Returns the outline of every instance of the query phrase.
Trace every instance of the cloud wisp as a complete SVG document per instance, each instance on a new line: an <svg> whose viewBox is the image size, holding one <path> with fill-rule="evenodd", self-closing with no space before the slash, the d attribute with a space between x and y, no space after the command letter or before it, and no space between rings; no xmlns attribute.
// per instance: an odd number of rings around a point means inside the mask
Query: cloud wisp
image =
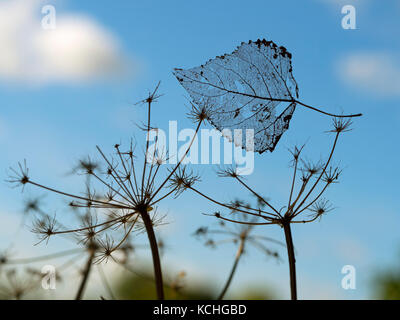
<svg viewBox="0 0 400 320"><path fill-rule="evenodd" d="M400 96L400 59L395 57L393 54L386 52L360 52L356 53L352 53L341 59L338 64L339 77L348 85L354 88L370 93L385 97L396 97Z"/></svg>

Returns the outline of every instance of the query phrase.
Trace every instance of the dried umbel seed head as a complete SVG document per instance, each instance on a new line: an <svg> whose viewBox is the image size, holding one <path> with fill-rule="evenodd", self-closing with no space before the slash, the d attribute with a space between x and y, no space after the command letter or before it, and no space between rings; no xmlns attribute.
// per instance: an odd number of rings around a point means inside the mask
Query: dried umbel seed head
<svg viewBox="0 0 400 320"><path fill-rule="evenodd" d="M22 210L26 213L32 212L36 212L40 211L40 209L41 199L39 198L31 198L33 199L29 199L24 202L24 210Z"/></svg>
<svg viewBox="0 0 400 320"><path fill-rule="evenodd" d="M8 260L8 256L4 253L1 253L0 256L0 268L3 265L7 264Z"/></svg>
<svg viewBox="0 0 400 320"><path fill-rule="evenodd" d="M94 262L96 263L107 262L109 258L112 258L112 254L114 251L115 245L115 241L107 235L106 235L105 239L99 239L97 242L99 247L96 254L96 258Z"/></svg>
<svg viewBox="0 0 400 320"><path fill-rule="evenodd" d="M293 158L292 161L294 166L294 163L298 161L300 157L300 155L302 151L305 146L305 144L304 143L301 147L295 146L294 147L291 151L290 149L289 151L291 154Z"/></svg>
<svg viewBox="0 0 400 320"><path fill-rule="evenodd" d="M107 169L106 174L107 172L107 175L111 176L113 173L113 169L110 165Z"/></svg>
<svg viewBox="0 0 400 320"><path fill-rule="evenodd" d="M110 202L113 201L117 194L116 191L115 191L111 189L109 189L109 190L105 195L105 199Z"/></svg>
<svg viewBox="0 0 400 320"><path fill-rule="evenodd" d="M327 184L338 183L338 180L342 172L342 170L337 167L329 167L329 169L328 169L324 172L323 181L327 183Z"/></svg>
<svg viewBox="0 0 400 320"><path fill-rule="evenodd" d="M203 107L197 107L196 105L192 104L191 105L191 109L188 114L188 118L192 120L195 123L201 123L211 118L211 111L209 108Z"/></svg>
<svg viewBox="0 0 400 320"><path fill-rule="evenodd" d="M98 170L100 166L99 163L96 162L90 159L92 158L88 157L85 159L83 159L79 160L77 165L73 170L74 172L83 174L90 175L94 174L96 170Z"/></svg>
<svg viewBox="0 0 400 320"><path fill-rule="evenodd" d="M324 166L324 164L320 161L316 162L306 161L302 161L303 165L303 167L301 170L305 172L308 176L313 176L319 173L320 173Z"/></svg>
<svg viewBox="0 0 400 320"><path fill-rule="evenodd" d="M38 235L40 239L39 243L45 240L48 242L49 238L57 232L58 228L57 227L57 223L55 215L53 218L49 216L46 216L46 217L35 220L33 224L32 232L37 234Z"/></svg>
<svg viewBox="0 0 400 320"><path fill-rule="evenodd" d="M252 246L262 251L269 257L278 257L278 253L270 249L266 242L274 242L277 244L284 246L284 244L271 238L255 233L256 229L251 225L245 223L239 224L233 224L218 223L217 227L200 227L194 234L204 241L205 245L214 248L220 244L233 243L240 246L237 248L236 259L244 253L245 249L243 248ZM249 218L246 213L240 212L234 212L235 219L240 220L243 222L255 222L259 219L255 217ZM249 208L251 205L241 200L236 200L237 206L241 208ZM218 217L219 213L213 214ZM233 217L231 213L230 218Z"/></svg>
<svg viewBox="0 0 400 320"><path fill-rule="evenodd" d="M28 170L26 163L26 159L22 162L24 163L18 162L18 169L10 168L11 174L10 172L9 177L6 181L15 187L24 186L30 182L29 177L29 168Z"/></svg>
<svg viewBox="0 0 400 320"><path fill-rule="evenodd" d="M161 83L162 82L158 82L157 86L156 87L153 92L149 92L148 97L145 99L137 103L144 103L151 104L157 101L157 99L161 97L163 95L161 94L157 94L159 87Z"/></svg>
<svg viewBox="0 0 400 320"><path fill-rule="evenodd" d="M85 244L95 243L94 242L97 234L95 226L94 228L93 226L97 224L97 219L92 217L91 215L88 215L83 217L83 223L80 231L77 232L77 235L82 239L79 241Z"/></svg>
<svg viewBox="0 0 400 320"><path fill-rule="evenodd" d="M175 192L176 196L177 196L183 192L187 189L192 187L196 182L200 181L200 177L199 176L194 174L193 171L189 171L186 167L184 168L179 168L173 175L170 179L168 187L176 191Z"/></svg>
<svg viewBox="0 0 400 320"><path fill-rule="evenodd" d="M232 201L230 205L234 208L237 209L241 209L239 208L244 207L247 205L241 200L237 199L233 201L233 203Z"/></svg>
<svg viewBox="0 0 400 320"><path fill-rule="evenodd" d="M341 133L353 130L351 128L353 121L352 123L351 119L345 118L340 118L334 117L332 121L333 121L333 125L334 129L329 132Z"/></svg>
<svg viewBox="0 0 400 320"><path fill-rule="evenodd" d="M212 247L210 248L215 248L216 246L215 242L213 241L215 240L210 239L206 241L205 246Z"/></svg>
<svg viewBox="0 0 400 320"><path fill-rule="evenodd" d="M198 236L202 236L207 234L208 228L206 227L202 227L198 228L195 232L194 235Z"/></svg>
<svg viewBox="0 0 400 320"><path fill-rule="evenodd" d="M323 215L333 210L333 208L329 201L325 199L321 199L314 203L308 210L312 212L313 212L314 219L315 218L321 217Z"/></svg>
<svg viewBox="0 0 400 320"><path fill-rule="evenodd" d="M233 166L229 166L229 167L219 169L217 172L217 175L220 177L225 177L236 178L240 176L238 172L238 171L237 167Z"/></svg>

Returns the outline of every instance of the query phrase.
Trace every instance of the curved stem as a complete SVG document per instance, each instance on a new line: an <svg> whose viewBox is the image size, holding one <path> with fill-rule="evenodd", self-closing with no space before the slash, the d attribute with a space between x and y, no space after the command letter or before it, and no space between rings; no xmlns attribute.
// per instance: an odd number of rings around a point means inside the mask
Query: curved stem
<svg viewBox="0 0 400 320"><path fill-rule="evenodd" d="M84 250L85 249L70 249L72 250L67 250L60 252L57 253L40 256L29 258L24 258L12 260L7 261L7 264L23 264L32 263L40 261L62 257L69 255L76 254Z"/></svg>
<svg viewBox="0 0 400 320"><path fill-rule="evenodd" d="M267 220L271 220L272 222L273 218L272 217L268 217L264 215L257 213L246 211L239 208L235 208L231 206L218 201L213 199L205 194L194 188L190 186L188 186L188 188L206 199L218 205L229 209L233 211L240 212L246 214L263 218ZM275 214L267 212L261 210L257 210L251 209L254 211L256 211L275 216ZM250 209L252 208L248 208L246 209Z"/></svg>
<svg viewBox="0 0 400 320"><path fill-rule="evenodd" d="M326 115L339 118L354 117L358 117L362 116L362 113L355 114L343 115L332 114L319 109L303 103L301 101L295 100L294 101L294 102L312 110L313 110Z"/></svg>
<svg viewBox="0 0 400 320"><path fill-rule="evenodd" d="M225 92L248 97L256 99L271 101L281 102L296 103L313 110L323 114L335 117L358 117L363 115L360 113L356 114L344 115L337 115L329 113L303 103L300 101L293 98L288 99L286 98L278 98L258 96L257 94L251 94L227 89L223 87L218 86L209 82L205 82L190 78L190 77L186 76L185 77L191 81L206 85L211 86Z"/></svg>
<svg viewBox="0 0 400 320"><path fill-rule="evenodd" d="M95 250L92 250L86 264L82 280L79 287L78 291L76 295L75 300L81 300L87 283L91 269L93 262L93 261L95 254Z"/></svg>
<svg viewBox="0 0 400 320"><path fill-rule="evenodd" d="M252 193L259 199L263 202L269 207L276 213L276 216L281 217L280 213L271 205L262 197L253 190L237 176L236 175L236 180Z"/></svg>
<svg viewBox="0 0 400 320"><path fill-rule="evenodd" d="M296 179L297 169L298 163L298 159L296 159L295 162L293 177L292 181L290 194L288 204L288 209L290 208L293 192Z"/></svg>
<svg viewBox="0 0 400 320"><path fill-rule="evenodd" d="M156 287L157 297L158 300L164 300L164 296L163 283L161 266L159 253L158 246L155 235L152 222L148 213L146 212L141 212L141 216L146 229L151 249L153 262L154 271L154 275Z"/></svg>
<svg viewBox="0 0 400 320"><path fill-rule="evenodd" d="M148 119L146 131L147 131L146 144L146 148L144 160L143 170L142 174L141 191L141 196L143 199L144 191L144 184L146 171L147 165L147 158L149 146L149 136L150 132L151 114L151 101L149 101L148 104Z"/></svg>
<svg viewBox="0 0 400 320"><path fill-rule="evenodd" d="M231 222L235 223L249 226L260 225L265 225L276 224L276 222L261 223L251 222L240 221L227 218L224 217L220 215L217 216L217 218L220 219ZM214 216L216 215L211 215Z"/></svg>
<svg viewBox="0 0 400 320"><path fill-rule="evenodd" d="M294 249L293 242L290 225L290 222L285 222L283 225L287 247L289 264L290 277L291 299L292 300L297 300L297 293L296 274L296 269L295 262L296 264Z"/></svg>
<svg viewBox="0 0 400 320"><path fill-rule="evenodd" d="M46 190L52 192L69 197L85 201L89 201L107 206L111 208L124 209L130 209L130 207L126 206L116 205L111 203L98 200L94 199L91 199L76 195L71 194L61 191L42 185L33 181L29 180L27 183L31 184L38 187Z"/></svg>
<svg viewBox="0 0 400 320"><path fill-rule="evenodd" d="M222 300L228 289L230 285L234 275L239 261L242 255L244 250L244 246L245 240L244 238L241 238L239 246L236 254L234 263L229 276L227 280L223 289L218 298L218 300Z"/></svg>

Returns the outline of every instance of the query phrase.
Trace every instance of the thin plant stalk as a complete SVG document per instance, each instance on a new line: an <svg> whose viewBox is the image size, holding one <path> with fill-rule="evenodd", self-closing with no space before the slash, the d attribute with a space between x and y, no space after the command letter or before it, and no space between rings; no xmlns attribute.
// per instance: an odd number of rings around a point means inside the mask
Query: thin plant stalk
<svg viewBox="0 0 400 320"><path fill-rule="evenodd" d="M240 241L239 245L231 271L223 289L218 298L218 300L223 300L224 297L231 283L236 270L240 259L244 251L245 238L243 236Z"/></svg>
<svg viewBox="0 0 400 320"><path fill-rule="evenodd" d="M331 164L339 137L343 133L351 130L351 120L346 120L337 117L333 119L333 129L327 132L335 133L335 138L328 157L326 161L322 163L320 162L312 163L301 160L303 165L300 170L301 176L297 177L300 154L303 148L296 147L292 153L293 159L294 172L290 189L288 205L278 210L242 180L234 167L223 170L217 173L221 177L230 177L236 179L238 182L272 210L272 212L268 212L260 209L243 206L239 206L235 211L260 218L262 222L238 220L224 217L218 211L211 215L219 219L237 224L254 226L259 225L269 225L276 224L283 228L286 242L288 255L290 276L291 300L297 300L296 269L295 255L290 223L309 223L315 221L333 209L329 202L325 199L321 198L330 185L337 183L342 170L338 167L332 166ZM212 202L222 207L232 210L231 205L223 203L212 198L199 191L191 186L187 187ZM299 219L298 216L308 209L311 213L307 218ZM296 180L300 182L300 187L296 196L294 193ZM310 187L309 184L316 178Z"/></svg>
<svg viewBox="0 0 400 320"><path fill-rule="evenodd" d="M88 282L89 276L92 266L95 255L95 250L91 250L91 252L87 261L83 275L78 291L76 295L75 300L81 300L83 296L87 282Z"/></svg>
<svg viewBox="0 0 400 320"><path fill-rule="evenodd" d="M55 217L46 216L35 221L32 231L38 234L41 242L55 235L70 234L83 235L83 241L98 241L100 245L99 255L94 262L100 262L111 257L112 253L121 247L127 240L130 234L136 230L145 229L149 239L154 267L154 276L156 283L157 295L158 299L164 299L162 274L159 253L154 228L160 222L155 220L155 215L149 213L157 208L153 206L175 192L177 196L200 179L191 175L189 183L187 179L174 181L173 176L179 172L187 177L189 175L186 170L179 168L194 142L202 124L209 116L206 109L198 109L193 106L190 116L198 122L195 132L186 151L179 161L169 172L167 177L156 183L156 176L161 165L166 162L167 155L154 151L153 158L149 162L149 138L151 129L150 122L151 104L161 96L157 94L159 83L153 93L149 94L148 98L139 103L147 102L148 108L148 115L147 124L144 128L147 137L142 174L136 172L136 159L132 142L129 150L124 152L120 150L120 143L114 146L117 157L108 158L97 145L97 149L107 167L105 171L99 170L97 163L89 160L87 164L81 161L78 172L87 175L87 186L90 182L89 177L93 177L97 183L106 187L109 191L104 195L99 196L95 191L87 189L88 193L85 197L45 186L30 179L25 159L23 164L18 163L18 169L11 168L9 183L23 187L28 184L74 199L68 205L74 208L101 209L113 210L111 218L98 223L91 220L82 227L72 229L62 230ZM125 230L125 234L115 247L114 239L106 234L105 241L98 240L99 235L107 230L124 226L131 225ZM77 298L81 298L90 270L90 266L88 263ZM161 191L169 187L173 185L172 189L161 195ZM139 215L142 219L143 225L138 220Z"/></svg>
<svg viewBox="0 0 400 320"><path fill-rule="evenodd" d="M115 296L108 281L103 269L101 265L99 263L98 268L98 270L102 281L105 288L110 296L112 300L116 300Z"/></svg>
<svg viewBox="0 0 400 320"><path fill-rule="evenodd" d="M154 274L157 296L157 300L164 300L164 295L163 282L161 265L159 252L156 237L154 231L153 225L150 217L147 212L141 212L141 216L147 232L148 237L151 250L154 270Z"/></svg>
<svg viewBox="0 0 400 320"><path fill-rule="evenodd" d="M297 300L297 291L296 270L296 264L294 248L292 234L291 235L291 230L290 223L284 223L283 225L285 236L287 247L289 264L290 280L291 300Z"/></svg>

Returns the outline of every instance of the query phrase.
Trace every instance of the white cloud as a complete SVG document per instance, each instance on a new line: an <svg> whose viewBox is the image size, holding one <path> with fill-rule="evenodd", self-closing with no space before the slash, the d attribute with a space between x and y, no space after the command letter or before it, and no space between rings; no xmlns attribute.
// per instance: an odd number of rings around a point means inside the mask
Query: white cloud
<svg viewBox="0 0 400 320"><path fill-rule="evenodd" d="M117 41L113 35L95 21L87 16L72 14L67 15L56 11L56 27L53 31L42 28L41 21L44 16L40 14L43 3L41 0L4 0L0 4L0 81L26 82L36 84L41 84L51 82L79 82L90 81L102 78L117 77L123 75L127 62L120 49Z"/></svg>
<svg viewBox="0 0 400 320"><path fill-rule="evenodd" d="M384 96L400 96L400 64L393 54L385 52L360 52L350 54L340 60L338 66L339 75L345 83L355 88Z"/></svg>

